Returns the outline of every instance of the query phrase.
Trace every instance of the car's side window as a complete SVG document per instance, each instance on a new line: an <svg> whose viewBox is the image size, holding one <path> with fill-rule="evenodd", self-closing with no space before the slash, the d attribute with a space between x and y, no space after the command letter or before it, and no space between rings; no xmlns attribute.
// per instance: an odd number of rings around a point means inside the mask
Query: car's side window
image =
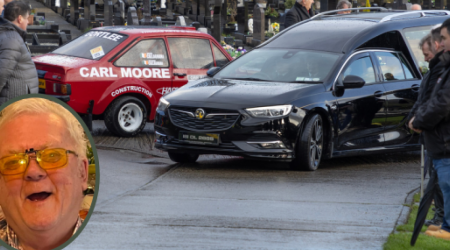
<svg viewBox="0 0 450 250"><path fill-rule="evenodd" d="M428 34L429 34L432 26L422 26L420 27L407 28L403 30L403 32L404 36L411 49L416 60L419 65L420 69L423 73L427 71L428 69L428 64L425 60L421 49L419 45L421 39Z"/></svg>
<svg viewBox="0 0 450 250"><path fill-rule="evenodd" d="M366 84L375 83L376 81L374 68L371 60L369 56L365 56L358 59L350 63L347 67L343 74L343 79L348 75L353 75L361 77L365 82Z"/></svg>
<svg viewBox="0 0 450 250"><path fill-rule="evenodd" d="M414 74L413 76L413 72L406 60L403 56L400 56L400 58L402 65L406 78L407 79L415 79Z"/></svg>
<svg viewBox="0 0 450 250"><path fill-rule="evenodd" d="M139 42L118 59L115 63L116 66L129 67L169 67L169 62L167 56L167 52L165 44L163 39L147 39Z"/></svg>
<svg viewBox="0 0 450 250"><path fill-rule="evenodd" d="M213 48L216 64L217 67L222 67L229 62L229 61L225 55L221 52L219 48L217 48L215 44L213 44Z"/></svg>
<svg viewBox="0 0 450 250"><path fill-rule="evenodd" d="M385 81L401 80L405 80L405 75L403 69L403 67L396 53L386 52L375 52L375 55L379 63L381 70L381 72Z"/></svg>
<svg viewBox="0 0 450 250"><path fill-rule="evenodd" d="M208 69L214 66L213 58L210 44L209 40L205 39L185 38L168 38L169 46L171 53L174 68L197 69Z"/></svg>

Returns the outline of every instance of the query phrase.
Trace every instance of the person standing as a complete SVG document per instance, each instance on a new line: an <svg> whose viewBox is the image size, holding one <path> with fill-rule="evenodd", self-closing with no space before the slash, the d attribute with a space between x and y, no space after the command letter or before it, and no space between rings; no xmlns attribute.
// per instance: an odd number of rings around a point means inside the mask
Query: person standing
<svg viewBox="0 0 450 250"><path fill-rule="evenodd" d="M314 14L312 8L311 8L314 1L315 0L297 0L294 5L288 12L286 15L285 24L285 28L286 28L294 24L307 19L311 18Z"/></svg>
<svg viewBox="0 0 450 250"><path fill-rule="evenodd" d="M425 105L429 98L439 76L443 69L443 64L439 61L439 57L443 54L443 50L440 44L440 26L432 29L431 33L424 37L419 44L420 48L421 48L425 59L429 64L430 69L424 77L420 87L418 99L408 115L407 122L411 119L417 111L417 110L421 105ZM440 227L442 223L444 214L442 192L439 187L437 174L433 167L432 160L427 154L426 156L425 164L429 171L430 179L426 188L425 193L434 196L436 211L434 217L430 220L425 220L425 225L431 229ZM420 139L420 143L423 144L423 138L421 135ZM410 123L410 128L413 126Z"/></svg>
<svg viewBox="0 0 450 250"><path fill-rule="evenodd" d="M26 31L28 23L28 17L31 10L28 4L18 1L12 1L6 5L4 10L5 18L0 17L0 93L0 105L13 98L22 95L32 93L38 93L38 88L39 84L36 69L30 53L26 44Z"/></svg>
<svg viewBox="0 0 450 250"><path fill-rule="evenodd" d="M421 6L418 4L413 4L411 7L411 9L412 11L417 10L422 10Z"/></svg>
<svg viewBox="0 0 450 250"><path fill-rule="evenodd" d="M438 238L450 240L450 147L450 51L450 19L448 19L442 24L440 32L442 40L441 44L445 52L439 58L444 68L444 70L437 80L434 88L426 105L422 105L418 108L410 122L411 128L415 131L420 133L423 131L424 142L428 153L432 159L439 181L439 185L442 191L444 200L444 217L442 225L436 231L428 229L425 234ZM440 73L431 72L433 77Z"/></svg>
<svg viewBox="0 0 450 250"><path fill-rule="evenodd" d="M340 0L337 5L336 9L338 10L343 9L348 9L352 8L352 3L347 0ZM341 12L337 12L337 14L349 14L352 12L350 11L339 11Z"/></svg>

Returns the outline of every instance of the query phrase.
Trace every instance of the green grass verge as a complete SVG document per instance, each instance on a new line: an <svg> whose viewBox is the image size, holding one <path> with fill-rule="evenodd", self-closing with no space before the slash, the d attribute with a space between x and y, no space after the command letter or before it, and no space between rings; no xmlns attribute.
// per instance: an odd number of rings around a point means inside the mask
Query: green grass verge
<svg viewBox="0 0 450 250"><path fill-rule="evenodd" d="M414 205L412 208L410 215L409 215L407 224L397 226L397 231L406 232L413 232L414 226L415 221L417 216L418 210L418 205ZM434 212L430 209L427 215L427 220L429 220L433 218L434 214ZM421 231L424 232L426 231L427 227L423 226Z"/></svg>
<svg viewBox="0 0 450 250"><path fill-rule="evenodd" d="M420 234L418 238L414 247L410 246L410 242L412 235L413 230L418 211L418 205L413 205L409 216L407 224L397 226L396 230L400 232L394 233L389 236L388 241L384 245L384 250L437 250L441 250L450 249L450 241L439 239L422 234ZM433 218L435 212L431 210L435 206L431 206L428 212L427 217L428 220ZM414 202L420 202L420 194L414 194ZM421 231L424 232L426 231L427 227L423 226Z"/></svg>
<svg viewBox="0 0 450 250"><path fill-rule="evenodd" d="M439 239L421 234L417 240L415 246L410 246L410 242L412 233L396 233L390 235L387 242L384 246L384 250L441 250L450 249L450 241Z"/></svg>

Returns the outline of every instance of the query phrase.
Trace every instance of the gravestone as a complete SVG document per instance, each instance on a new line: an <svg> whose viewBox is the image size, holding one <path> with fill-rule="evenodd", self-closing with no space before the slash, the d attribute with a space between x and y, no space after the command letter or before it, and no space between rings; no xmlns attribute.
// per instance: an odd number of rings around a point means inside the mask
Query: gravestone
<svg viewBox="0 0 450 250"><path fill-rule="evenodd" d="M122 0L118 0L120 1L116 2L114 10L114 25L124 25L125 19L124 17L125 13L125 4Z"/></svg>
<svg viewBox="0 0 450 250"><path fill-rule="evenodd" d="M84 3L84 10L83 15L84 13L84 18L85 20L89 20L90 14L90 7L89 9L91 1L92 0L85 0L83 1Z"/></svg>
<svg viewBox="0 0 450 250"><path fill-rule="evenodd" d="M186 2L185 7L186 5L185 10L185 15L189 15L191 12L191 1L189 0L184 0L186 1L185 4Z"/></svg>
<svg viewBox="0 0 450 250"><path fill-rule="evenodd" d="M128 26L133 25L139 25L139 22L137 14L136 9L135 7L130 7L128 8L127 17L127 24Z"/></svg>
<svg viewBox="0 0 450 250"><path fill-rule="evenodd" d="M205 25L205 10L206 12L205 3L207 1L203 0L199 0L198 19L197 21L201 23L199 24Z"/></svg>
<svg viewBox="0 0 450 250"><path fill-rule="evenodd" d="M265 38L265 24L264 5L257 3L254 8L253 13L253 38L252 42L253 46L256 46L264 42Z"/></svg>
<svg viewBox="0 0 450 250"><path fill-rule="evenodd" d="M151 0L144 0L143 3L144 3L143 12L143 21L142 19L141 25L150 25L151 21Z"/></svg>
<svg viewBox="0 0 450 250"><path fill-rule="evenodd" d="M157 26L163 26L161 16L160 18L159 16L155 18L154 22L155 22Z"/></svg>
<svg viewBox="0 0 450 250"><path fill-rule="evenodd" d="M173 5L171 0L167 0L166 3L166 18L170 20L173 20L174 16L173 15Z"/></svg>
<svg viewBox="0 0 450 250"><path fill-rule="evenodd" d="M113 24L113 4L112 0L106 0L104 3L104 21L103 26L112 26Z"/></svg>
<svg viewBox="0 0 450 250"><path fill-rule="evenodd" d="M213 20L213 24L214 28L212 30L212 36L219 42L221 41L222 27L222 17L221 13L222 5L222 0L215 0L214 11Z"/></svg>
<svg viewBox="0 0 450 250"><path fill-rule="evenodd" d="M71 4L70 11L70 22L72 25L76 25L77 23L78 17L76 16L76 12L78 12L79 5L78 4L78 0L70 0L70 6Z"/></svg>
<svg viewBox="0 0 450 250"><path fill-rule="evenodd" d="M60 0L60 8L58 8L57 12L59 13L57 14L63 15L64 9L68 8L67 7L67 1L69 0Z"/></svg>
<svg viewBox="0 0 450 250"><path fill-rule="evenodd" d="M245 7L238 7L237 10L237 18L236 16L238 27L238 32L244 34L245 32L246 21L245 20Z"/></svg>
<svg viewBox="0 0 450 250"><path fill-rule="evenodd" d="M177 20L175 24L175 26L184 26L182 27L186 26L186 22L184 16L179 16L178 15Z"/></svg>
<svg viewBox="0 0 450 250"><path fill-rule="evenodd" d="M205 2L205 19L204 26L208 28L211 28L212 20L210 6L209 0L204 0Z"/></svg>
<svg viewBox="0 0 450 250"><path fill-rule="evenodd" d="M222 25L224 25L228 23L227 12L227 6L228 2L227 0L223 0L223 2L221 11L221 15L222 21L221 19Z"/></svg>
<svg viewBox="0 0 450 250"><path fill-rule="evenodd" d="M185 1L190 1L190 5L191 9L190 10L190 14L188 15L191 20L193 21L197 21L198 17L197 18L198 11L198 7L197 0L187 0Z"/></svg>

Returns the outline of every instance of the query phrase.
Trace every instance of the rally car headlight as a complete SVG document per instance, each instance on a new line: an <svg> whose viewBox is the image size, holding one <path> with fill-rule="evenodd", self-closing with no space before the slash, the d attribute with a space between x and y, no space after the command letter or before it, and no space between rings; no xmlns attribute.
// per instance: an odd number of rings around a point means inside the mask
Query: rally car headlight
<svg viewBox="0 0 450 250"><path fill-rule="evenodd" d="M164 111L169 107L170 103L167 101L162 97L161 97L158 104L157 109L157 110Z"/></svg>
<svg viewBox="0 0 450 250"><path fill-rule="evenodd" d="M247 113L249 113L252 117L257 118L275 118L282 117L288 115L291 111L292 109L292 105L280 105L278 106L270 106L266 107L250 108L246 109Z"/></svg>

